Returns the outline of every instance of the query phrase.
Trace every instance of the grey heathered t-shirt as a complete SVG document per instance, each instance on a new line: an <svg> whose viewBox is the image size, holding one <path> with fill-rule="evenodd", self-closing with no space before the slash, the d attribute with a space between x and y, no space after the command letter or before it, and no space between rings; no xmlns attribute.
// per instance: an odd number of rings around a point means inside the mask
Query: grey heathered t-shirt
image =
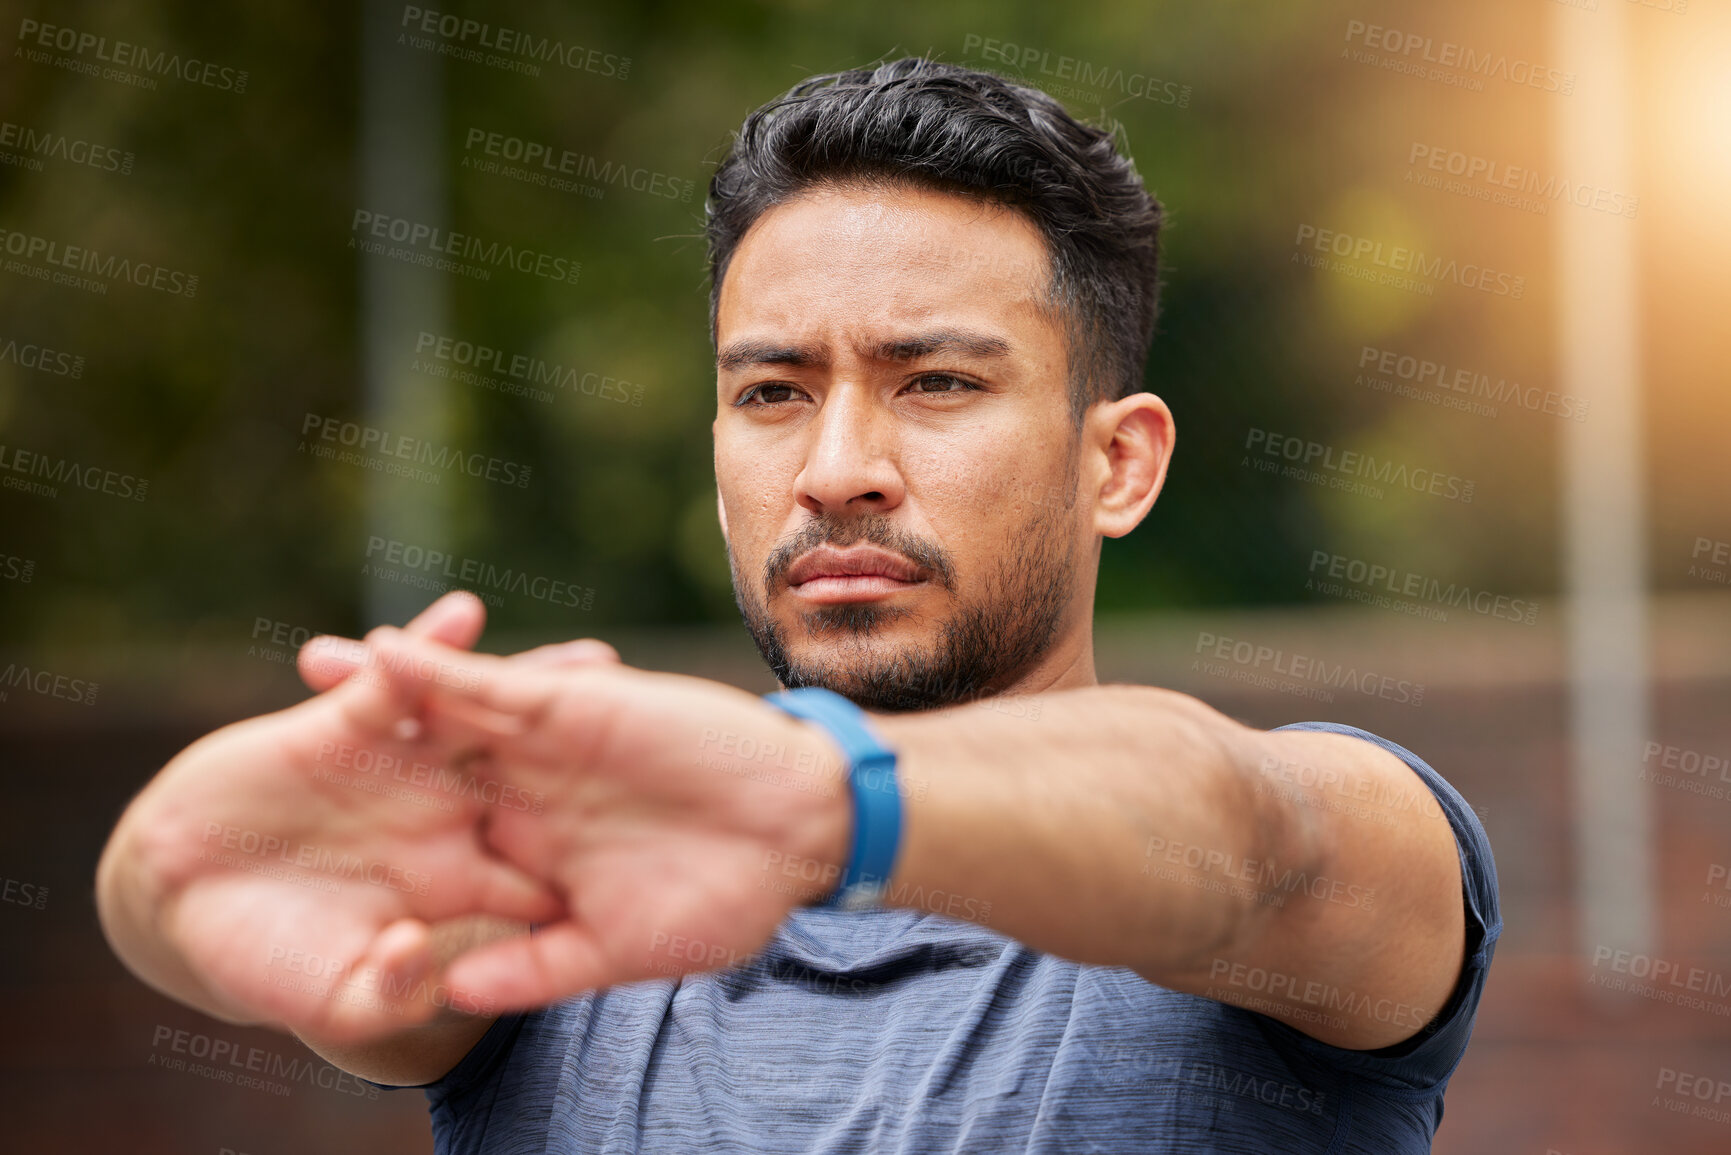
<svg viewBox="0 0 1731 1155"><path fill-rule="evenodd" d="M1493 858L1478 817L1451 786L1414 754L1364 731L1326 722L1291 727L1363 736L1402 757L1428 784L1456 834L1463 876L1467 956L1459 983L1435 1021L1408 1041L1375 1052L1329 1046L1256 1011L1164 989L1123 968L1084 965L1041 953L971 922L904 909L858 912L797 909L751 962L728 970L631 983L579 995L538 1011L502 1017L448 1076L426 1087L440 1155L603 1152L889 1152L1240 1153L1401 1155L1427 1151L1443 1113L1443 1089L1464 1052L1501 923ZM1259 976L1246 973L1233 990L1255 990Z"/></svg>

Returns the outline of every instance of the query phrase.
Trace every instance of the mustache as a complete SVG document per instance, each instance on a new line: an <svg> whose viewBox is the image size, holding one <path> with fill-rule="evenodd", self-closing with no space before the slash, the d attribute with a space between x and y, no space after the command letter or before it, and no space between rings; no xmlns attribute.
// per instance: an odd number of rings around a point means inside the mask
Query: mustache
<svg viewBox="0 0 1731 1155"><path fill-rule="evenodd" d="M803 525L786 540L772 550L765 562L764 585L767 596L785 582L787 572L798 558L818 546L828 544L842 549L861 541L901 555L931 575L933 580L947 590L954 592L955 570L949 554L942 548L896 526L889 517L879 514L867 514L844 519L823 513Z"/></svg>

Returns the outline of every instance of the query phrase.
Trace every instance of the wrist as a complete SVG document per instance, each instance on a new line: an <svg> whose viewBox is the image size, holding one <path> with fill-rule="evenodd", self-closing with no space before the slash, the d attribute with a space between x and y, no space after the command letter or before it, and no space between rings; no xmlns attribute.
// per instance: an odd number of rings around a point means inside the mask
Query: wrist
<svg viewBox="0 0 1731 1155"><path fill-rule="evenodd" d="M829 886L819 906L861 909L878 905L887 891L901 845L903 818L895 752L877 732L862 709L843 696L825 688L809 687L767 695L769 703L821 731L840 755L845 772L846 807L852 817L850 835L836 885ZM835 871L836 860L825 859L825 883Z"/></svg>
<svg viewBox="0 0 1731 1155"><path fill-rule="evenodd" d="M844 751L824 727L811 721L786 716L785 720L795 735L789 746L795 753L796 764L815 767L808 781L811 806L806 812L786 866L781 870L785 881L791 882L802 905L819 905L831 896L841 883L852 847L855 816L848 778L848 760Z"/></svg>

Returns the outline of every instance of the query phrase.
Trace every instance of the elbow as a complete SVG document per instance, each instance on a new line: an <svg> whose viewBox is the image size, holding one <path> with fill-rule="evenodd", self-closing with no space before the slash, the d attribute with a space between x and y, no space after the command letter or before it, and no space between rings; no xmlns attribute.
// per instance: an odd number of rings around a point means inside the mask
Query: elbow
<svg viewBox="0 0 1731 1155"><path fill-rule="evenodd" d="M1203 801L1217 840L1204 864L1217 863L1198 883L1190 951L1178 968L1191 975L1207 975L1217 960L1244 957L1282 919L1291 898L1289 881L1325 874L1330 857L1327 827L1312 808L1294 804L1290 796L1272 787L1263 770L1273 756L1267 733L1235 722L1197 701L1191 740L1199 743L1198 764L1215 768L1202 778L1207 785Z"/></svg>

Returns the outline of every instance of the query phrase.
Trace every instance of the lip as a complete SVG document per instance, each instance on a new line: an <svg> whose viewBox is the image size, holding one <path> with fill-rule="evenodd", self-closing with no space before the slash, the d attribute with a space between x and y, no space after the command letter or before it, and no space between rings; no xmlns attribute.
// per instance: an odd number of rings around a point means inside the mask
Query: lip
<svg viewBox="0 0 1731 1155"><path fill-rule="evenodd" d="M789 569L786 580L790 589L803 599L820 602L837 602L881 599L922 584L926 580L923 570L908 559L872 546L854 546L844 549L821 546L801 556Z"/></svg>

